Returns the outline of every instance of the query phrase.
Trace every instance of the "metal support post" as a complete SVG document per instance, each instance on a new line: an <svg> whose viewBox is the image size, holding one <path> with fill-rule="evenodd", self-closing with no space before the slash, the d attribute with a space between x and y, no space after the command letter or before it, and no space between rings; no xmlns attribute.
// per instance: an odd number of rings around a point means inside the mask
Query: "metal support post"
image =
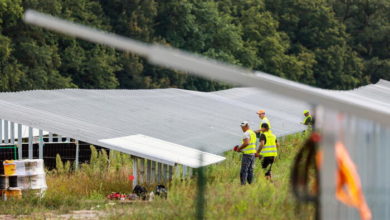
<svg viewBox="0 0 390 220"><path fill-rule="evenodd" d="M23 154L22 145L23 141L22 130L22 125L20 124L17 125L18 135L18 157L20 160L23 159L23 155L21 154Z"/></svg>
<svg viewBox="0 0 390 220"><path fill-rule="evenodd" d="M326 114L322 115L320 114L317 118L319 123L322 124L322 133L323 139L320 146L323 153L323 158L326 158L321 166L320 179L321 192L320 201L320 219L338 219L336 210L337 204L335 197L336 187L335 183L336 183L335 175L337 167L335 155L335 145L337 141L337 137L338 127L335 127L338 115L338 113L328 109L326 109Z"/></svg>
<svg viewBox="0 0 390 220"><path fill-rule="evenodd" d="M53 141L53 133L49 132L49 141L48 142L52 143Z"/></svg>
<svg viewBox="0 0 390 220"><path fill-rule="evenodd" d="M142 158L138 161L140 161L139 168L139 172L140 174L138 180L140 181L138 181L139 183L137 184L141 184L145 183L145 159Z"/></svg>
<svg viewBox="0 0 390 220"><path fill-rule="evenodd" d="M10 125L10 138L11 142L10 143L14 145L15 143L15 126L14 122L11 122Z"/></svg>
<svg viewBox="0 0 390 220"><path fill-rule="evenodd" d="M150 174L151 178L151 182L149 183L153 184L156 183L156 163L155 161L151 161L151 176Z"/></svg>
<svg viewBox="0 0 390 220"><path fill-rule="evenodd" d="M193 168L189 167L188 175L190 179L193 175Z"/></svg>
<svg viewBox="0 0 390 220"><path fill-rule="evenodd" d="M163 180L164 183L168 182L169 175L168 174L168 165L167 164L163 164L163 168L162 166L163 170L163 174L162 172L163 176L162 174Z"/></svg>
<svg viewBox="0 0 390 220"><path fill-rule="evenodd" d="M29 159L33 159L33 128L31 127L29 127L29 131L28 144L28 157Z"/></svg>
<svg viewBox="0 0 390 220"><path fill-rule="evenodd" d="M171 180L172 180L173 174L173 166L169 166L168 169L168 179Z"/></svg>
<svg viewBox="0 0 390 220"><path fill-rule="evenodd" d="M142 157L140 160L139 173L140 173L139 180L139 184L141 184L145 183L145 161Z"/></svg>
<svg viewBox="0 0 390 220"><path fill-rule="evenodd" d="M162 169L162 165L161 163L157 163L157 181L160 185L163 181L162 174L163 176Z"/></svg>
<svg viewBox="0 0 390 220"><path fill-rule="evenodd" d="M174 177L180 179L181 177L181 167L183 166L179 165L175 165L177 166L174 166Z"/></svg>
<svg viewBox="0 0 390 220"><path fill-rule="evenodd" d="M43 148L44 144L43 139L43 130L40 129L39 132L39 159L43 159Z"/></svg>
<svg viewBox="0 0 390 220"><path fill-rule="evenodd" d="M184 166L182 166L183 172L182 171L183 178L185 178L187 177L187 166L182 165Z"/></svg>
<svg viewBox="0 0 390 220"><path fill-rule="evenodd" d="M8 121L6 120L4 120L4 143L7 144L9 143L9 139L8 130L9 130Z"/></svg>
<svg viewBox="0 0 390 220"><path fill-rule="evenodd" d="M4 143L3 142L3 121L4 120L0 119L0 144Z"/></svg>
<svg viewBox="0 0 390 220"><path fill-rule="evenodd" d="M138 163L137 165L138 159L133 157L133 175L134 179L132 184L133 190L137 184L138 186Z"/></svg>
<svg viewBox="0 0 390 220"><path fill-rule="evenodd" d="M77 170L79 167L79 140L75 140L76 145L76 149L75 162L75 169Z"/></svg>
<svg viewBox="0 0 390 220"><path fill-rule="evenodd" d="M147 184L150 184L151 182L151 160L147 160Z"/></svg>

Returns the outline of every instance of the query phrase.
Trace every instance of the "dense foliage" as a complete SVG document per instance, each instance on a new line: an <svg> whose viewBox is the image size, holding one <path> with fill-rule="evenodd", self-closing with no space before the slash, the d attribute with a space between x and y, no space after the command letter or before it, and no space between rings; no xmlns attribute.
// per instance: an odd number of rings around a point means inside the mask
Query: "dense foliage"
<svg viewBox="0 0 390 220"><path fill-rule="evenodd" d="M151 88L174 87L208 91L222 89L225 85L150 65L143 59L133 54L119 52L112 49L61 35L24 24L21 18L25 9L30 8L113 32L146 42L156 42L180 48L220 60L323 88L348 89L369 83L374 83L381 78L390 80L390 2L386 0L215 0L144 0L0 0L0 91L12 91L34 89L49 89L70 87L87 88Z"/></svg>

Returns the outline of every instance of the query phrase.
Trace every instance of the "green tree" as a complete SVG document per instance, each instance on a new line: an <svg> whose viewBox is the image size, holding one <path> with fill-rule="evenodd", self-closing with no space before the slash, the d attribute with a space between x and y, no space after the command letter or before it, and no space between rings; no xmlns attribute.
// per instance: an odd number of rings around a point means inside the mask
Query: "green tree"
<svg viewBox="0 0 390 220"><path fill-rule="evenodd" d="M358 54L365 59L365 75L367 75L372 83L377 82L381 77L390 81L390 71L389 67L390 59L390 2L385 0L357 0L353 1L347 0L329 0L339 20L345 24L347 32L350 34L349 43Z"/></svg>
<svg viewBox="0 0 390 220"><path fill-rule="evenodd" d="M325 88L347 89L371 82L375 82L381 78L390 79L390 56L388 52L390 48L390 2L385 0L254 0L207 0L203 1L191 0L173 1L135 0L0 0L0 91L13 91L31 89L48 89L74 87L85 88L158 88L173 87L206 91L210 91L227 88L226 85L151 65L137 55L121 52L99 45L65 36L26 24L21 20L24 9L30 8L101 29L110 31L149 43L155 42L185 50L251 69L259 70L300 82Z"/></svg>
<svg viewBox="0 0 390 220"><path fill-rule="evenodd" d="M287 33L293 45L289 52L293 54L298 54L308 50L314 52L315 61L313 64L313 73L316 86L326 88L349 89L367 83L367 78L364 77L362 66L363 60L359 57L357 53L352 52L352 48L348 44L349 35L345 32L345 27L336 17L332 9L325 0L301 0L297 1L293 0L266 0L266 6L280 22L280 30Z"/></svg>

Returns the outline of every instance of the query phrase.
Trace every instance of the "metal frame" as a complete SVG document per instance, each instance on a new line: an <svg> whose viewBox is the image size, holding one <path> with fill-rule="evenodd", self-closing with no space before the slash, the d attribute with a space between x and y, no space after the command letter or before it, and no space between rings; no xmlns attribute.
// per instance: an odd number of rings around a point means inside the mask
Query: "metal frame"
<svg viewBox="0 0 390 220"><path fill-rule="evenodd" d="M22 124L16 124L17 139L15 135L15 123L11 121L0 119L0 146L14 145L18 152L19 159L23 159L22 154L22 148L23 144L28 144L28 158L33 159L33 144L39 144L39 159L43 159L43 150L45 144L55 144L72 143L76 144L75 169L79 169L79 140L73 140L69 137L66 137L65 141L60 141L64 139L61 135L55 135L51 132L45 137L42 129L39 129L38 142L34 136L34 127L28 127L28 133L27 142L23 141L22 128ZM167 182L173 178L173 172L175 172L175 177L180 179L181 175L184 178L190 176L187 173L188 166L182 166L165 164L160 162L132 156L133 164L133 174L134 178L133 183L133 188L138 184L150 184L155 183L162 184ZM4 131L4 142L2 140L2 131ZM48 142L44 140L48 138ZM61 142L54 142L56 140ZM15 157L16 155L16 150L15 148ZM1 123L3 120L5 123Z"/></svg>
<svg viewBox="0 0 390 220"><path fill-rule="evenodd" d="M75 166L77 170L79 159L79 144L78 140L74 140L74 142L72 142L70 137L66 137L66 141L62 141L64 139L59 135L56 137L57 141L62 140L59 142L53 142L53 133L49 133L49 141L44 141L43 129L39 129L38 140L39 141L35 141L33 133L35 128L31 127L28 127L28 133L27 142L23 142L22 127L23 125L12 121L0 119L0 146L5 145L15 145L18 149L18 159L23 159L23 153L22 148L24 143L28 145L28 158L33 160L33 144L39 144L38 153L38 158L43 160L43 149L45 144L52 144L75 143L76 145ZM16 139L15 132L16 127L17 137ZM4 142L3 139L3 130L4 132Z"/></svg>
<svg viewBox="0 0 390 220"><path fill-rule="evenodd" d="M173 166L155 161L145 159L140 157L132 156L132 167L133 165L132 175L134 176L133 185L133 189L137 185L161 184L165 184L173 178L188 178L192 177L192 172L193 172L192 168L184 166L177 165Z"/></svg>

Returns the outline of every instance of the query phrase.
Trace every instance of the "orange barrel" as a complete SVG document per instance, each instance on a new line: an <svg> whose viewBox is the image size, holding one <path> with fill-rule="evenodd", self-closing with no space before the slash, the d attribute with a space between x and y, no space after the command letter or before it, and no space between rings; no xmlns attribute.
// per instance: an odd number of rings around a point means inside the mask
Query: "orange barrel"
<svg viewBox="0 0 390 220"><path fill-rule="evenodd" d="M6 160L3 162L4 168L4 172L5 176L12 176L16 174L16 165L14 161L15 160Z"/></svg>
<svg viewBox="0 0 390 220"><path fill-rule="evenodd" d="M9 187L9 189L7 190L5 190L5 196L6 200L11 198L20 199L22 198L22 190L19 188L15 188ZM4 199L4 196L3 197Z"/></svg>

